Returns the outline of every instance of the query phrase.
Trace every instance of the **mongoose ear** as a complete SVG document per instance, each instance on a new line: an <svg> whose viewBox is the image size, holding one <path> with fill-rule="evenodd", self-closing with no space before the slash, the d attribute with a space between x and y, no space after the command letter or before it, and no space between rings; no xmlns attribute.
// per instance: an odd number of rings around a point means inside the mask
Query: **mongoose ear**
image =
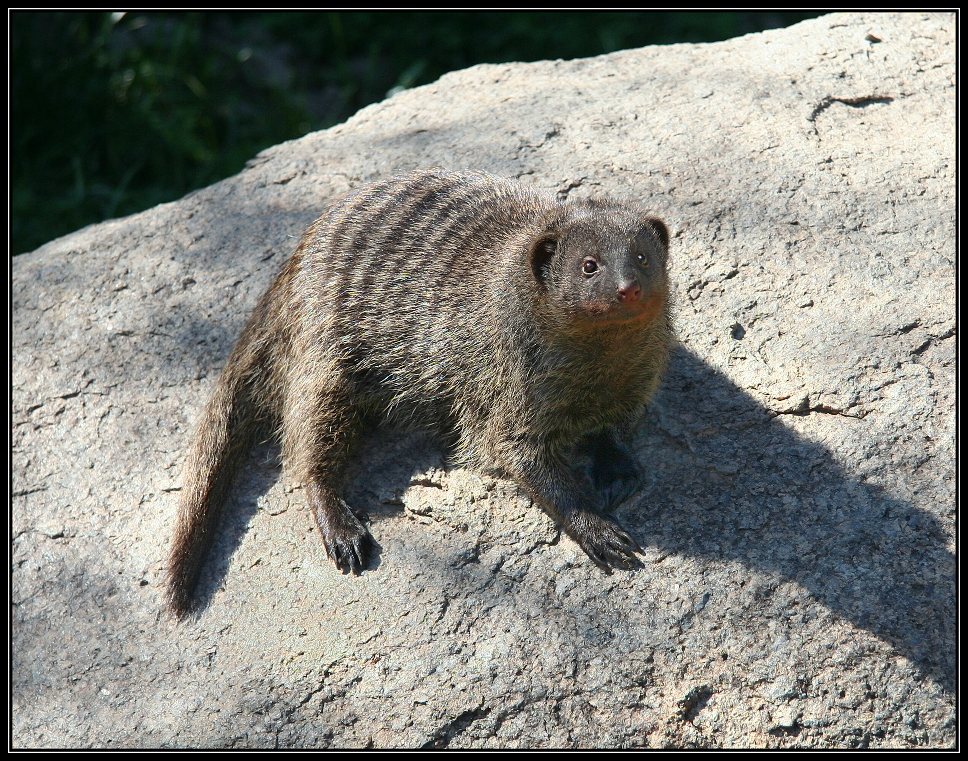
<svg viewBox="0 0 968 761"><path fill-rule="evenodd" d="M660 218L650 216L645 219L645 226L655 234L661 241L666 249L668 249L669 243L669 232L664 222Z"/></svg>
<svg viewBox="0 0 968 761"><path fill-rule="evenodd" d="M536 240L533 244L529 253L529 257L533 273L536 279L539 283L546 284L550 276L550 270L551 262L557 250L557 239L544 236Z"/></svg>

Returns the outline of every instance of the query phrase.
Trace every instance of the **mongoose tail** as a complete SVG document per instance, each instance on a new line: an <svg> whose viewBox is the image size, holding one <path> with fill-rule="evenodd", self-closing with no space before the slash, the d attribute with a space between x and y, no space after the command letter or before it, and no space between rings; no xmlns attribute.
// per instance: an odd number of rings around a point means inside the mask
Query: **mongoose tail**
<svg viewBox="0 0 968 761"><path fill-rule="evenodd" d="M194 610L194 594L207 553L211 547L221 514L236 472L254 443L259 431L259 405L256 400L256 382L259 374L261 353L258 349L263 309L257 309L234 349L198 424L184 468L184 482L180 497L176 527L169 557L167 576L167 599L170 612L181 620Z"/></svg>

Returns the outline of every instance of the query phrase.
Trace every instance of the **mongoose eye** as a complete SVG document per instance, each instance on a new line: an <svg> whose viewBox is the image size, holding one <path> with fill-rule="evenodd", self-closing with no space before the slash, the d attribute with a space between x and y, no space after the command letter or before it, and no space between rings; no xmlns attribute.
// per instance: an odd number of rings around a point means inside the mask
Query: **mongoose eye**
<svg viewBox="0 0 968 761"><path fill-rule="evenodd" d="M596 273L599 269L598 264L593 258L588 258L584 260L582 268L584 275L592 275Z"/></svg>
<svg viewBox="0 0 968 761"><path fill-rule="evenodd" d="M640 265L644 267L648 267L649 263L648 259L644 253L636 253L636 258Z"/></svg>

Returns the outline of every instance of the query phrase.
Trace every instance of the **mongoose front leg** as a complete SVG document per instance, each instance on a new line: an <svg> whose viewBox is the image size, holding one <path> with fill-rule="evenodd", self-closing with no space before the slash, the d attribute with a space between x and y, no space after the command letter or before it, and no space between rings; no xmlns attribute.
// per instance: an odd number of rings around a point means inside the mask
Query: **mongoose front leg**
<svg viewBox="0 0 968 761"><path fill-rule="evenodd" d="M630 568L638 564L635 554L643 552L635 539L611 519L600 514L596 508L602 504L602 499L592 488L586 477L580 479L572 469L563 463L537 460L516 469L515 474L531 495L552 517L559 525L603 571L610 574L612 567Z"/></svg>
<svg viewBox="0 0 968 761"><path fill-rule="evenodd" d="M342 573L350 572L359 575L366 566L376 547L376 542L361 520L367 520L367 516L361 511L355 513L338 495L333 489L327 486L319 478L311 478L306 485L307 498L322 537L324 548L328 556Z"/></svg>
<svg viewBox="0 0 968 761"><path fill-rule="evenodd" d="M587 437L580 445L580 449L591 457L590 475L593 483L604 499L606 511L610 511L641 489L645 481L640 467L627 448L618 443L609 431L602 431Z"/></svg>

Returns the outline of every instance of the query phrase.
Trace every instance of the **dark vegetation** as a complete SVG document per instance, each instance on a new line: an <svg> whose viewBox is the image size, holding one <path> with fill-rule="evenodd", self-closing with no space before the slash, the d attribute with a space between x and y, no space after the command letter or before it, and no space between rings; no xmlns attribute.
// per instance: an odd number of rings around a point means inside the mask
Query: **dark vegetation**
<svg viewBox="0 0 968 761"><path fill-rule="evenodd" d="M195 13L14 12L10 14L11 139L10 144L12 253L22 253L92 222L137 212L238 172L249 158L268 146L344 121L360 108L397 90L431 82L446 72L478 63L585 57L650 44L715 41L793 23L816 14L740 12L688 13L387 12Z"/></svg>

